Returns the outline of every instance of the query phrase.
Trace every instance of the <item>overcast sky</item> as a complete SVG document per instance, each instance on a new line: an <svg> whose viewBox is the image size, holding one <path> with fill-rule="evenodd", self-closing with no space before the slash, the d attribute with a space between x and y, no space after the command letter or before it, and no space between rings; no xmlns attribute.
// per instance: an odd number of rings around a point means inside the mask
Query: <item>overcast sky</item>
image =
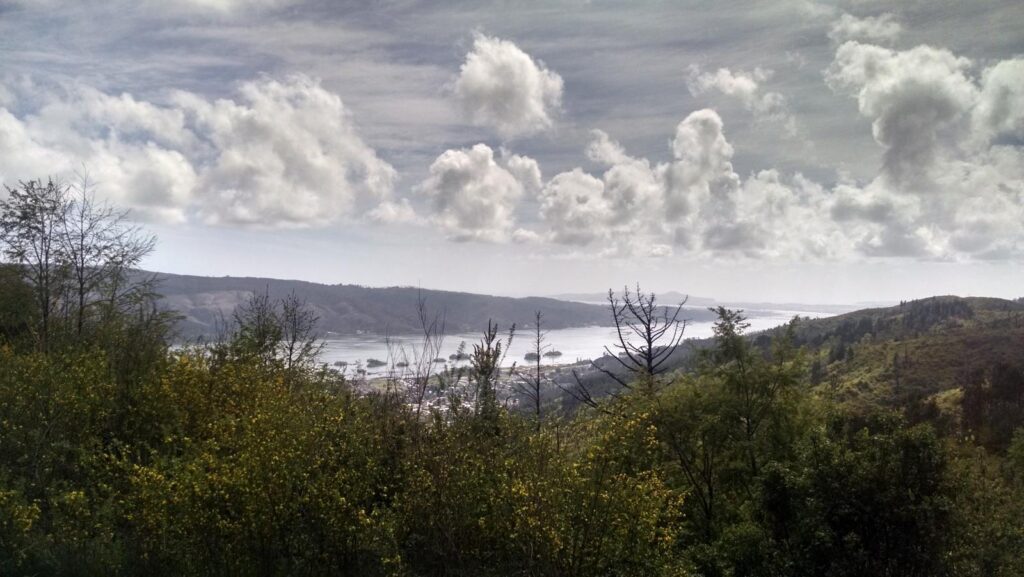
<svg viewBox="0 0 1024 577"><path fill-rule="evenodd" d="M12 186L19 180L89 171L99 195L131 210L161 241L147 268L179 273L265 276L374 285L409 285L515 295L601 290L640 280L648 288L729 299L823 302L881 301L941 294L1024 296L1024 9L1020 1L777 2L480 2L277 0L0 0L0 180Z"/></svg>

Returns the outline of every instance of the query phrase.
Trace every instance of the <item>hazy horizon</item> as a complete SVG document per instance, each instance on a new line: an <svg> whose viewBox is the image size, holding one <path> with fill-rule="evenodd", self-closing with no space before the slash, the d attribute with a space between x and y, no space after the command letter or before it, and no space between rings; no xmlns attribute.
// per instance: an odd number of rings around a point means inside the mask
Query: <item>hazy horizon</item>
<svg viewBox="0 0 1024 577"><path fill-rule="evenodd" d="M610 289L621 295L623 288L635 289L638 281L633 281L623 284L548 292L523 292L515 293L498 290L470 290L463 286L427 285L422 283L396 282L377 284L343 279L335 281L330 279L330 275L325 275L323 280L285 276L274 276L240 273L204 274L200 273L159 270L147 267L147 272L213 278L233 277L238 278L264 278L273 280L305 282L327 285L352 285L379 288L399 287L454 292L461 292L494 296L518 298L533 297L560 298L578 295L603 295ZM768 292L755 294L779 294L778 298L727 296L731 294L743 295L743 292L725 293L726 296L682 290L670 286L658 287L641 282L640 287L646 292L654 292L660 296L675 293L684 295L688 298L712 299L721 303L760 303L780 305L785 304L836 306L869 306L894 304L902 300L912 300L937 296L988 297L1011 299L1022 298L1012 291L1007 291L1003 294L941 292L925 293L889 298L826 301L822 300L802 300L784 297L782 292ZM600 304L605 301L601 297Z"/></svg>

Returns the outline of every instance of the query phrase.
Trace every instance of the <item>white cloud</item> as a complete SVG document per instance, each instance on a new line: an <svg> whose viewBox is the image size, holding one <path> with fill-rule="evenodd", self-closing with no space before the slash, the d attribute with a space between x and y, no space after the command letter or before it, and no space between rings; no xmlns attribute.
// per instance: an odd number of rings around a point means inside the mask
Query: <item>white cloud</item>
<svg viewBox="0 0 1024 577"><path fill-rule="evenodd" d="M341 100L308 77L296 76L280 81L266 78L244 84L239 88L240 100L207 100L193 93L178 92L164 105L140 100L129 94L110 95L86 86L29 86L37 106L18 118L6 109L0 109L0 151L0 175L5 182L48 175L66 175L85 166L97 182L98 192L132 211L138 218L180 222L195 214L207 222L278 227L320 226L367 212L389 198L396 172L360 139ZM14 84L9 90L25 90L25 85Z"/></svg>
<svg viewBox="0 0 1024 577"><path fill-rule="evenodd" d="M543 183L542 179L542 175L539 165L535 159L523 156L512 154L503 149L501 153L502 164L516 179L523 187L528 194L536 194L541 188Z"/></svg>
<svg viewBox="0 0 1024 577"><path fill-rule="evenodd" d="M786 182L776 170L763 171L743 181L732 167L733 148L724 135L722 119L712 109L694 111L680 122L670 143L672 161L654 165L648 159L633 157L604 131L595 130L585 153L590 160L607 168L599 178L578 168L553 177L540 193L540 218L545 228L538 236L556 244L575 246L598 245L599 254L606 257L642 256L656 258L673 255L677 246L690 254L767 256L789 258L820 257L831 254L829 247L835 227L815 227L801 222L818 220L827 192L798 174Z"/></svg>
<svg viewBox="0 0 1024 577"><path fill-rule="evenodd" d="M608 207L610 223L614 225L650 225L645 220L652 208L661 206L662 178L657 168L652 166L647 159L640 159L629 156L617 142L612 141L604 131L594 130L594 137L586 151L588 157L595 162L603 164L609 167L602 177L604 188L603 195Z"/></svg>
<svg viewBox="0 0 1024 577"><path fill-rule="evenodd" d="M761 85L771 77L772 71L759 68L755 68L753 72L733 71L728 68L720 68L714 72L705 72L697 65L691 65L688 70L687 86L691 94L696 96L715 91L738 100L743 104L744 108L754 114L757 119L779 123L784 127L788 135L794 135L796 131L796 122L789 110L784 96L777 92L763 90Z"/></svg>
<svg viewBox="0 0 1024 577"><path fill-rule="evenodd" d="M558 174L545 186L540 195L540 216L550 228L551 237L554 242L572 245L586 245L601 237L606 230L606 226L611 214L611 210L604 196L604 182L577 168L571 171Z"/></svg>
<svg viewBox="0 0 1024 577"><path fill-rule="evenodd" d="M15 185L17 181L44 177L68 168L67 160L58 152L36 141L28 126L6 109L0 109L0 181L9 186Z"/></svg>
<svg viewBox="0 0 1024 577"><path fill-rule="evenodd" d="M722 118L710 108L693 112L678 124L670 144L671 160L660 163L632 156L605 132L597 130L585 150L586 158L604 168L599 177L577 168L557 175L544 185L539 195L539 221L534 231L518 233L521 238L575 247L596 247L597 254L604 257L665 256L683 250L690 256L795 260L841 260L896 257L935 260L1020 258L1024 253L1024 153L1019 136L1021 118L1016 96L1018 60L999 62L977 77L970 75L970 62L947 51L923 46L904 51L850 42L840 47L826 75L829 85L856 98L860 113L872 123L875 141L886 150L877 177L863 184L844 177L831 190L799 174L786 175L775 169L759 170L743 179L733 168L734 148L726 137ZM757 92L741 80L732 90L739 95Z"/></svg>
<svg viewBox="0 0 1024 577"><path fill-rule="evenodd" d="M885 148L884 162L876 178L862 187L850 183L837 188L831 215L845 224L860 253L872 256L905 256L927 258L1005 258L1024 255L1024 168L1019 136L1022 110L1015 95L1021 74L1019 59L1000 62L982 73L980 81L971 75L971 62L944 49L922 46L900 51L849 41L841 46L825 75L831 87L857 97L860 113L872 121L874 139Z"/></svg>
<svg viewBox="0 0 1024 577"><path fill-rule="evenodd" d="M384 224L417 224L420 220L408 199L404 198L397 201L385 201L369 212L368 215L372 221Z"/></svg>
<svg viewBox="0 0 1024 577"><path fill-rule="evenodd" d="M1019 145L1024 143L1024 57L1002 61L985 70L982 76L981 88L978 104L973 112L975 127L981 137L986 140L1006 138Z"/></svg>
<svg viewBox="0 0 1024 577"><path fill-rule="evenodd" d="M561 107L563 88L562 78L509 41L478 34L474 36L473 49L468 53L454 87L455 94L474 123L493 128L501 135L508 138L533 134L552 128L554 117Z"/></svg>
<svg viewBox="0 0 1024 577"><path fill-rule="evenodd" d="M829 39L838 44L851 40L863 41L877 43L892 43L902 34L902 27L895 19L894 15L890 13L885 13L875 16L860 18L844 13L836 20L832 24L828 35Z"/></svg>
<svg viewBox="0 0 1024 577"><path fill-rule="evenodd" d="M513 237L516 204L524 194L524 183L518 177L527 177L527 186L535 186L541 177L535 162L525 157L513 156L503 165L496 160L492 149L484 144L478 144L469 149L449 150L438 156L429 168L429 177L415 189L430 201L433 221L452 239L458 241L476 240L502 243ZM525 238L520 232L519 239Z"/></svg>
<svg viewBox="0 0 1024 577"><path fill-rule="evenodd" d="M202 137L215 152L215 160L202 171L198 190L205 201L199 211L207 222L250 225L293 226L322 226L347 215L364 213L389 197L395 178L395 171L361 140L341 99L320 86L319 82L304 76L293 76L283 82L266 78L240 86L241 102L229 100L206 101L193 95L180 95L176 100Z"/></svg>
<svg viewBox="0 0 1024 577"><path fill-rule="evenodd" d="M904 51L897 51L877 46L850 41L839 47L834 60L826 72L827 83L837 91L847 91L856 96L861 114L871 120L874 139L885 148L885 174L899 185L920 187L930 182L931 172L943 149L960 141L963 129L962 122L977 100L979 90L968 74L971 62L946 50L923 46Z"/></svg>
<svg viewBox="0 0 1024 577"><path fill-rule="evenodd" d="M693 112L677 126L675 136L670 144L675 159L665 170L665 211L668 221L683 227L677 229L679 244L689 244L685 237L689 236L693 219L700 217L728 217L729 200L739 185L739 177L735 174L731 163L733 148L724 136L722 119L710 108Z"/></svg>
<svg viewBox="0 0 1024 577"><path fill-rule="evenodd" d="M26 80L10 84L9 90L16 92L29 90L44 97L32 112L19 118L6 109L0 109L0 177L9 185L18 180L51 176L68 178L76 171L86 168L100 188L99 192L121 206L133 209L136 218L180 222L185 219L185 208L191 198L196 175L191 163L175 146L185 148L195 145L181 113L138 101L130 95L110 96L85 86L53 87L37 86Z"/></svg>

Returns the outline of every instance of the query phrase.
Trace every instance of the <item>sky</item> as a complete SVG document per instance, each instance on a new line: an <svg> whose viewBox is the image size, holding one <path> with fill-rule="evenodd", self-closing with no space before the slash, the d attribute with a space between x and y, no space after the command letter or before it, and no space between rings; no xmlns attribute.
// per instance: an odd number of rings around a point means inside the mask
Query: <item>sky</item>
<svg viewBox="0 0 1024 577"><path fill-rule="evenodd" d="M145 268L185 274L262 276L378 286L408 285L518 296L600 291L627 284L729 300L840 303L890 301L942 294L1024 297L1024 6L1018 1L977 0L704 2L501 1L155 0L0 0L0 181L12 187L20 180L53 176L75 183L87 171L95 194L122 208L160 239Z"/></svg>

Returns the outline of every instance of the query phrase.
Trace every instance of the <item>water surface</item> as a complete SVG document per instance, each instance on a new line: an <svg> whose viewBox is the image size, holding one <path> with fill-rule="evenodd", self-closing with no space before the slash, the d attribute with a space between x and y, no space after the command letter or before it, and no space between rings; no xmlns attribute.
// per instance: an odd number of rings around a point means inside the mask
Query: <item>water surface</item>
<svg viewBox="0 0 1024 577"><path fill-rule="evenodd" d="M391 365L405 361L413 365L420 356L423 343L422 335L392 335L388 337L377 335L355 335L351 336L331 336L326 338L321 360L329 364L344 363L351 370L358 366L367 370L370 375L383 373ZM563 354L557 357L546 357L543 362L547 364L568 364L600 357L605 351L605 347L615 350L613 345L618 342L614 327L579 327L545 331L545 351L557 350ZM831 316L827 313L813 313L776 310L772 311L758 311L757 315L749 318L750 332L772 328L788 322L795 314L813 317ZM528 329L522 329L516 332L503 364L507 367L513 363L523 364L527 353L533 350L532 335ZM479 342L481 334L457 334L445 336L438 357L447 360L462 346L466 353L472 352L472 344ZM686 338L706 338L712 336L713 322L690 323L685 331ZM366 366L370 358L384 362L386 366L373 368ZM437 367L445 366L438 362Z"/></svg>

